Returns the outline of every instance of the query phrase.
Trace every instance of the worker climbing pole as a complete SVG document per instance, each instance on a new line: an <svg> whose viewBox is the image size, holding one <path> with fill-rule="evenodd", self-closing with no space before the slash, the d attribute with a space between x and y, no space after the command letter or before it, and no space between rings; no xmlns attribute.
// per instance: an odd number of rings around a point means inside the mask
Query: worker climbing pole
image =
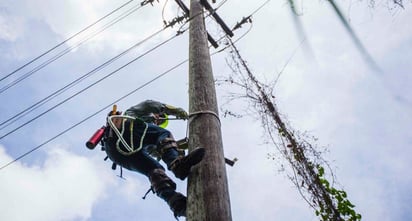
<svg viewBox="0 0 412 221"><path fill-rule="evenodd" d="M113 170L118 165L129 170L138 172L146 176L149 180L151 185L150 189L165 201L166 201L176 218L186 215L186 198L182 193L176 192L176 183L166 175L164 167L156 159L162 160L178 179L185 180L189 174L192 167L200 162L205 154L205 148L199 148L193 149L187 156L181 155L182 151L178 151L178 145L171 132L161 127L167 119L166 115L173 115L180 119L187 119L188 115L186 111L181 108L178 108L152 100L147 100L128 109L123 113L117 110L116 105L109 113L106 120L106 125L98 130L89 140L86 144L88 148L92 149L100 142L109 159L113 162Z"/></svg>
<svg viewBox="0 0 412 221"><path fill-rule="evenodd" d="M85 145L91 149L101 142L104 150L113 162L113 170L118 165L129 170L136 171L148 177L153 191L169 205L175 217L186 216L188 221L232 221L230 203L225 164L233 165L234 162L224 158L216 94L208 44L208 40L216 48L215 42L205 30L203 8L207 9L223 28L228 36L234 36L206 0L191 0L190 11L187 7L184 11L189 15L190 22L189 51L189 114L181 108L177 108L156 101L148 100L126 110L123 114L114 108L109 112L106 125L98 130ZM167 124L167 115L173 115L180 119L188 120L189 135L188 140L188 154L184 156L172 134L161 126ZM176 183L166 175L165 170L158 161L160 159L164 161L168 169L172 171L176 177L182 180L188 178L187 199L182 193L176 192ZM180 0L176 0L180 7L186 8Z"/></svg>

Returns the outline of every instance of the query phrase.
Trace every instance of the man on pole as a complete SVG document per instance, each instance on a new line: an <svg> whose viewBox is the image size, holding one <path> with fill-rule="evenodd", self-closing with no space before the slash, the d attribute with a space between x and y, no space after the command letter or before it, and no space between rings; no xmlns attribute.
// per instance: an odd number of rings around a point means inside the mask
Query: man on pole
<svg viewBox="0 0 412 221"><path fill-rule="evenodd" d="M179 155L178 146L171 132L161 127L167 124L167 115L173 115L180 119L188 119L188 114L184 109L174 107L157 101L147 100L126 110L123 114L117 111L111 112L107 118L108 125L103 140L104 149L111 160L115 163L129 170L138 172L146 176L150 181L152 190L161 198L166 201L173 212L175 217L186 216L186 197L182 194L176 191L176 183L166 175L164 168L155 157L164 161L168 169L172 171L177 178L184 180L189 174L191 168L202 160L205 153L205 148L198 148L192 151L186 156Z"/></svg>

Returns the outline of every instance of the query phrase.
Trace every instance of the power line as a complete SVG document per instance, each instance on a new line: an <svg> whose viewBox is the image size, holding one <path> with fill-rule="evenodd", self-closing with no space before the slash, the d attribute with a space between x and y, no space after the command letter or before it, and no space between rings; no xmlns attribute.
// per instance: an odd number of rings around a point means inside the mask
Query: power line
<svg viewBox="0 0 412 221"><path fill-rule="evenodd" d="M14 163L23 158L47 144L61 136L78 126L85 122L91 118L102 112L108 108L124 99L129 96L135 93L141 89L154 82L187 62L190 59L186 59L170 68L164 72L158 75L154 78L135 89L126 94L92 114L66 129L56 135L33 148L11 161L0 167L0 171L1 170L9 166ZM179 30L176 35L171 38L173 38L185 32L188 29L186 29L182 31ZM134 60L133 60L127 64L134 62ZM212 56L216 54L217 53L213 53ZM172 39L168 39L167 41L171 40Z"/></svg>
<svg viewBox="0 0 412 221"><path fill-rule="evenodd" d="M49 139L37 146L28 151L6 164L0 167L0 171L1 170L7 167L40 148L61 136L93 117L105 110L114 104L118 102L135 93L141 89L159 79L172 71L190 60L186 59L179 63L162 73L158 75L154 78L135 89L123 96L106 106L97 111L91 115L85 118L77 123L66 129ZM180 29L176 35L155 47L157 47L171 40L184 32L188 29L182 30ZM137 60L141 55L109 74L109 75L113 74L121 69ZM190 19L184 24L180 27L183 27L188 21L199 15L196 15ZM169 23L165 28L174 25ZM72 96L73 97L82 92L80 92ZM98 80L100 81L93 83L96 84L103 79ZM67 99L66 100L59 103L64 103ZM154 50L154 48L147 52ZM0 137L0 138L1 139L6 136ZM105 78L109 76L105 76ZM51 110L49 109L47 112ZM41 116L35 117L37 118ZM36 119L32 119L32 121L34 120ZM42 115L45 113L41 114Z"/></svg>
<svg viewBox="0 0 412 221"><path fill-rule="evenodd" d="M102 112L116 103L135 93L148 85L159 79L172 71L182 65L188 61L188 59L187 59L183 61L182 61L176 65L164 72L156 76L156 77L149 81L145 83L123 96L106 106L100 109L91 115L90 115L77 123L59 133L53 137L49 139L37 146L28 151L11 161L4 165L0 167L0 171L1 170L7 167L40 148L61 136L93 117Z"/></svg>
<svg viewBox="0 0 412 221"><path fill-rule="evenodd" d="M248 30L238 38L232 42L235 43L236 43L246 36L251 30L253 26L251 17L261 10L264 6L272 0L267 0L263 3L256 9L246 17L243 17L241 21L237 22L233 28L230 30L233 32L238 29L242 27L242 25L246 23L250 23L250 26ZM227 44L225 47L212 53L212 55L219 53L225 50L230 47L230 44ZM227 34L225 34L216 41L219 42L224 39L227 38L229 38ZM216 10L222 6L227 0L225 0L214 10Z"/></svg>
<svg viewBox="0 0 412 221"><path fill-rule="evenodd" d="M125 51L113 58L101 65L89 72L62 88L36 103L22 111L5 121L0 124L0 126L5 124L5 123L9 122L8 124L0 128L1 129L3 129L8 126L14 122L18 120L17 117L22 116L24 116L29 113L41 106L60 94L72 87L76 84L79 83L86 78L90 76L94 73L102 69L106 66L125 54L142 43L143 42L147 40L148 39L146 39L134 45ZM261 9L268 1L267 1L262 5L257 9ZM258 11L259 10L255 10L248 18L252 15ZM153 34L150 38L159 33L158 31L157 33ZM246 33L241 37L238 40L242 38ZM219 52L225 49L225 48L219 51ZM233 28L232 30L236 29L237 28ZM238 26L239 22L237 25Z"/></svg>
<svg viewBox="0 0 412 221"><path fill-rule="evenodd" d="M24 116L43 105L54 98L71 88L82 81L96 73L107 66L137 47L151 38L160 33L160 32L165 30L163 27L162 29L156 32L145 39L137 43L130 47L126 50L119 54L102 64L85 74L76 79L63 87L37 102L18 113L1 123L0 124L1 128L0 129L1 130L18 120L18 117L20 117Z"/></svg>
<svg viewBox="0 0 412 221"><path fill-rule="evenodd" d="M26 73L15 80L4 86L0 89L0 94L2 93L11 87L22 81L37 72L58 59L84 43L94 37L101 33L112 26L128 16L133 13L142 8L142 5L137 5L123 13L103 26L98 30L86 36L76 44L61 51L59 53L52 57L47 60Z"/></svg>
<svg viewBox="0 0 412 221"><path fill-rule="evenodd" d="M74 94L62 101L45 111L33 118L24 123L12 130L8 132L0 137L0 140L7 136L11 134L30 123L51 111L64 103L68 101L87 90L99 83L105 79L111 76L127 66L136 61L142 57L153 51L163 45L170 41L184 32L178 32L177 34L159 44L137 57L128 62L117 69L101 78L93 83Z"/></svg>
<svg viewBox="0 0 412 221"><path fill-rule="evenodd" d="M161 32L168 28L173 27L173 25L179 21L178 19L175 19L170 22L163 28L146 38L132 46L118 55L102 64L91 71L83 75L62 88L58 90L46 97L27 108L1 123L0 126L2 126L0 129L1 130L18 120L18 117L24 116L38 108L59 95L66 91L75 85L79 83L110 64L143 43L152 38ZM180 29L184 26L187 22L182 25ZM182 31L177 31L180 32Z"/></svg>
<svg viewBox="0 0 412 221"><path fill-rule="evenodd" d="M86 27L81 30L70 37L41 54L25 64L8 74L0 79L0 81L1 81L16 73L17 72L22 69L39 59L55 49L59 47L72 39L85 31L98 23L108 17L122 8L129 4L135 0L130 0L114 10L105 15Z"/></svg>

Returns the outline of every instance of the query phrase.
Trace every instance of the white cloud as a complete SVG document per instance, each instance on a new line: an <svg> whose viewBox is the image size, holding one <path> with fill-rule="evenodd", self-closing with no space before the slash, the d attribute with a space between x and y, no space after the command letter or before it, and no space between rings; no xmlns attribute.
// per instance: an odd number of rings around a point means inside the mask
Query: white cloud
<svg viewBox="0 0 412 221"><path fill-rule="evenodd" d="M412 182L407 174L410 167L411 107L395 100L394 94L407 97L410 78L395 73L410 71L410 54L399 52L398 47L410 52L411 27L409 23L411 14L408 9L395 16L385 14L385 9L363 15L365 7L355 10L360 5L353 5L350 11L351 22L367 48L378 62L390 56L390 68L394 72L381 77L370 72L347 34L326 2L304 2L302 20L318 62L317 67L304 60L300 49L286 68L276 88L276 98L280 111L286 115L295 129L306 131L319 138L320 145L330 146L331 152L328 156L332 161L332 166L339 168L336 175L348 194L349 198L366 220L402 220L408 211L411 200L409 187ZM139 214L139 220L151 220L161 213L164 217L173 219L165 203L154 196L142 202L139 195L144 193L149 183L145 177L126 174L127 181L115 183L118 189L106 191L107 197L102 204L96 203L111 184L103 173L108 173L115 179L108 162L101 169L83 156L78 156L60 147L48 153L45 159L35 159L40 166L28 166L19 162L0 172L0 220L96 220L105 215L115 220ZM262 145L259 121L253 124L254 119L242 119L231 121L222 120L226 157L237 157L240 161L228 170L233 216L237 220L266 220L276 217L280 220L310 220L314 215L289 181L276 171L278 163L266 160L266 153L274 151L271 146ZM19 47L36 54L27 40L39 39L30 22L46 26L44 35L54 39L57 35L64 39L121 4L117 1L91 1L87 4L79 0L59 2L43 1L26 1L18 7L10 3L8 7L12 13L5 19L0 16L0 37L9 41L22 39L23 41L7 45L11 51ZM293 26L285 1L271 1L265 8L253 17L253 30L237 44L255 74L272 79L288 59L300 43ZM184 40L170 44L169 48L125 71L133 73L126 78L122 76L113 77L106 87L98 88L82 98L85 102L80 105L72 103L56 111L62 119L50 118L30 128L35 143L40 143L47 139L52 131L58 131L70 123L74 123L113 100L110 96L119 97L148 78L175 63L172 59L187 58L187 44ZM95 59L110 55L95 53L103 51L115 54L113 50L124 49L161 26L161 4L155 3L155 7L149 6L137 16L129 18L93 41L87 47L88 51L77 50L75 55L79 58L73 66L57 64L59 69L74 71L78 67L90 63L90 56ZM167 81L157 82L119 105L123 109L148 97L187 104L185 69L179 69L180 74L168 76ZM229 26L236 24L237 20L251 12L260 4L255 1L227 1L219 13ZM78 138L85 139L105 120L103 115L61 138L59 142L79 146ZM223 63L224 57L214 56L215 76L229 74ZM185 134L185 125L179 122L169 126L179 138ZM11 158L0 147L0 162L8 162ZM10 150L19 140L11 136L5 140L13 145L7 146ZM113 85L121 85L111 92L102 97L102 92ZM49 90L49 85L37 83L33 87ZM5 111L16 112L21 110L11 104ZM245 25L245 29L237 31L235 39L244 33L249 26ZM175 14L167 7L166 16L170 18ZM65 75L59 72L58 80L66 82ZM75 153L86 155L90 153L78 148ZM388 62L382 62L383 70L388 69ZM245 107L232 106L234 112ZM92 207L101 209L92 214ZM214 20L207 24L213 29ZM17 91L20 96L28 91ZM115 205L117 210L109 211ZM388 89L390 82L395 83ZM90 97L99 97L91 101ZM17 98L12 96L3 99Z"/></svg>
<svg viewBox="0 0 412 221"><path fill-rule="evenodd" d="M23 32L25 28L25 18L17 13L13 10L10 10L10 6L12 5L7 2L2 1L0 4L0 40L3 40L12 42L16 40Z"/></svg>
<svg viewBox="0 0 412 221"><path fill-rule="evenodd" d="M98 169L91 160L84 157L75 155L67 151L57 147L49 151L43 166L28 166L17 162L3 169L0 173L1 180L0 187L0 216L1 220L18 221L42 220L46 221L67 220L79 219L84 220L90 217L93 205L97 200L103 198L105 187L108 183L108 179L97 173ZM0 163L9 162L12 158L7 155L3 147L0 147Z"/></svg>
<svg viewBox="0 0 412 221"><path fill-rule="evenodd" d="M100 53L106 46L113 50L122 50L139 41L163 27L162 21L159 17L159 11L161 6L158 4L153 4L158 10L154 10L150 4L142 7L140 5L140 1L133 1L99 22L66 43L72 47L76 46L82 41L89 39L85 47L93 53ZM86 27L102 18L128 1L117 2L111 1L102 1L96 0L90 1L86 4L80 0L72 0L61 2L57 2L44 0L39 3L38 1L34 2L31 1L27 3L32 10L32 16L46 23L50 28L53 31L63 39L67 39ZM126 18L123 16L129 14Z"/></svg>
<svg viewBox="0 0 412 221"><path fill-rule="evenodd" d="M8 17L0 14L0 40L4 40L13 42L20 34L22 30L22 20L18 18L12 17Z"/></svg>

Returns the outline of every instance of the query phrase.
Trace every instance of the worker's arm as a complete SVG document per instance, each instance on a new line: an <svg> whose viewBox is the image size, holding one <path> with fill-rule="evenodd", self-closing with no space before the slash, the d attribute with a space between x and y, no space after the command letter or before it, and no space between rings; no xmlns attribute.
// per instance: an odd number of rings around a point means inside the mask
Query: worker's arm
<svg viewBox="0 0 412 221"><path fill-rule="evenodd" d="M173 115L177 117L178 118L184 119L188 119L188 113L182 108L175 107L167 104L164 104L165 110L164 112L169 115Z"/></svg>

